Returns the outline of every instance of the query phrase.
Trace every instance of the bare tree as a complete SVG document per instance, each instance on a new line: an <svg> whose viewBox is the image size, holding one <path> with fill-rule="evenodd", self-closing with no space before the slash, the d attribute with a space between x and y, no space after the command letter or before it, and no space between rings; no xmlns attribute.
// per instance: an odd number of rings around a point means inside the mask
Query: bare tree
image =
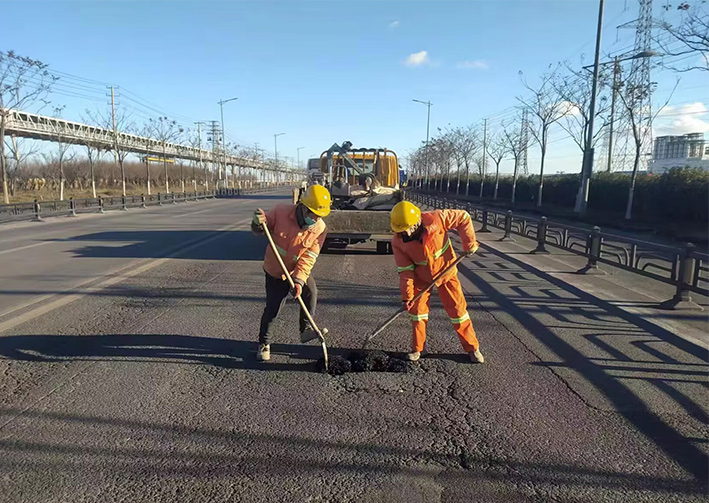
<svg viewBox="0 0 709 503"><path fill-rule="evenodd" d="M512 186L511 203L514 204L516 199L516 187L519 171L519 163L528 145L525 144L523 132L522 133L521 117L518 117L517 120L502 124L502 134L504 137L508 151L513 157L514 161L513 182Z"/></svg>
<svg viewBox="0 0 709 503"><path fill-rule="evenodd" d="M564 117L568 112L568 108L561 98L554 84L559 68L550 67L541 75L540 82L537 86L530 85L524 78L521 72L520 73L524 87L533 93L531 98L516 98L529 111L532 116L529 130L541 149L540 172L537 201L536 205L541 207L543 192L545 159L548 143L549 128Z"/></svg>
<svg viewBox="0 0 709 503"><path fill-rule="evenodd" d="M64 163L74 158L69 153L71 146L71 144L65 142L62 136L60 134L55 137L56 153L45 157L48 162L58 165L60 195L59 200L64 201L65 184ZM65 106L58 106L53 109L53 116L60 119Z"/></svg>
<svg viewBox="0 0 709 503"><path fill-rule="evenodd" d="M40 151L39 146L36 142L11 135L10 142L6 146L15 164L11 168L7 169L8 177L10 181L9 194L14 196L16 192L15 185L18 179L22 178L24 166L27 160L35 155Z"/></svg>
<svg viewBox="0 0 709 503"><path fill-rule="evenodd" d="M111 111L103 112L98 111L94 112L87 112L91 122L103 128L114 132L113 137L113 144L111 149L114 155L114 159L118 164L120 169L121 177L122 195L126 196L126 182L125 161L130 153L121 138L121 133L127 134L131 134L135 132L135 125L130 114L125 109L115 109L115 118Z"/></svg>
<svg viewBox="0 0 709 503"><path fill-rule="evenodd" d="M45 99L49 92L52 84L57 78L50 74L46 65L40 61L17 55L12 51L0 52L0 176L2 180L4 203L9 205L9 198L5 149L5 134L7 118L11 110L23 110L37 102L47 103Z"/></svg>
<svg viewBox="0 0 709 503"><path fill-rule="evenodd" d="M555 79L553 84L565 110L563 117L559 124L570 136L585 156L586 152L586 141L591 118L590 113L590 104L592 100L593 86L593 75L584 69L576 70L569 63L565 64L568 74L559 76ZM609 77L606 71L599 73L599 92L597 92L595 116L594 121L594 134L592 142L594 148L609 122L609 112L612 104L608 94L614 91L609 85Z"/></svg>
<svg viewBox="0 0 709 503"><path fill-rule="evenodd" d="M156 119L150 119L151 136L160 142L162 146L162 157L164 168L166 194L169 194L169 179L167 165L167 144L175 142L185 130L182 127L178 125L176 121L168 119L169 118L163 116Z"/></svg>
<svg viewBox="0 0 709 503"><path fill-rule="evenodd" d="M692 63L682 66L670 59L664 66L675 71L683 72L694 70L709 71L709 3L705 0L699 0L690 2L682 2L676 5L676 9L680 14L679 22L673 24L666 21L661 22L659 34L655 39L665 57L675 57L696 55L703 60L703 64ZM674 6L669 3L663 6L668 11ZM672 48L673 44L679 45Z"/></svg>
<svg viewBox="0 0 709 503"><path fill-rule="evenodd" d="M95 165L101 158L105 150L99 142L95 142L87 141L84 146L85 147L89 164L90 178L92 190L92 197L97 198L95 178ZM82 121L89 124L94 124L101 127L102 125L99 119L98 121L99 114L90 112L89 110L86 110L86 117L82 117Z"/></svg>
<svg viewBox="0 0 709 503"><path fill-rule="evenodd" d="M510 148L507 136L506 136L504 130L493 135L488 139L487 146L487 153L492 159L496 167L494 192L493 200L497 199L499 183L499 175L500 165L502 161L510 152Z"/></svg>
<svg viewBox="0 0 709 503"><path fill-rule="evenodd" d="M622 83L623 88L619 94L620 99L632 133L634 142L634 160L625 215L626 220L631 219L635 186L642 153L641 150L647 135L651 134L652 124L657 116L667 105L677 86L678 82L663 105L658 108L652 116L646 116L646 111L641 109L653 92L656 84L635 83L632 74L626 83Z"/></svg>

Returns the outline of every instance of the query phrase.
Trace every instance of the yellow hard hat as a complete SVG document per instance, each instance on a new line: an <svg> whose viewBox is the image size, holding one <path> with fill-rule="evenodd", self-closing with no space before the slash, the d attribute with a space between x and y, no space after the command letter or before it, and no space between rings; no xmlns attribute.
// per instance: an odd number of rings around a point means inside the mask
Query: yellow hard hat
<svg viewBox="0 0 709 503"><path fill-rule="evenodd" d="M395 205L391 211L390 217L391 229L397 233L403 232L409 229L419 223L421 216L421 210L409 201L401 201Z"/></svg>
<svg viewBox="0 0 709 503"><path fill-rule="evenodd" d="M311 185L305 192L299 201L315 214L321 217L329 216L331 204L331 199L329 191L324 186L318 185Z"/></svg>

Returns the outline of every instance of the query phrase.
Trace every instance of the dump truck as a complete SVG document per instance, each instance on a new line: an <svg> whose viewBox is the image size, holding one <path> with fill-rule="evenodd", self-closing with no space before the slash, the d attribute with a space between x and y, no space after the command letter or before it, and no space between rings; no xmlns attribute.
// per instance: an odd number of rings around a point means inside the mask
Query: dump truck
<svg viewBox="0 0 709 503"><path fill-rule="evenodd" d="M326 249L344 248L349 245L366 242L376 242L377 253L391 253L391 240L393 233L390 228L389 213L392 207L403 198L400 186L400 166L395 152L385 148L352 148L352 143L348 141L340 145L335 143L317 159L309 159L308 164L308 185L318 183L327 187L332 197L332 212L325 219L328 229ZM294 189L293 201L299 200L302 189ZM316 173L315 166L319 167Z"/></svg>

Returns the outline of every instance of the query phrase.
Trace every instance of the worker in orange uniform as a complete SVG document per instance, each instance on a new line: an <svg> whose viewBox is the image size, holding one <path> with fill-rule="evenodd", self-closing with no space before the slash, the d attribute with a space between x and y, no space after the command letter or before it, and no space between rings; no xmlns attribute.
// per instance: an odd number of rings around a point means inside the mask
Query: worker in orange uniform
<svg viewBox="0 0 709 503"><path fill-rule="evenodd" d="M327 188L315 184L307 189L297 204L277 205L266 214L261 208L256 210L251 226L253 233L264 234L263 225L267 225L276 246L276 252L280 254L294 281L292 290L273 251L269 245L266 251L263 268L265 273L266 297L266 305L261 319L257 359L264 361L270 360L270 344L272 340L275 322L289 292L296 298L302 295L305 304L311 314L315 311L317 300L317 287L311 272L325 240L326 234L326 226L322 218L330 214L331 198ZM301 308L300 317L301 342L307 342L318 337Z"/></svg>
<svg viewBox="0 0 709 503"><path fill-rule="evenodd" d="M449 230L456 230L460 236L465 254L473 254L479 248L470 216L465 210L440 210L422 213L418 207L405 200L395 205L390 214L391 228L395 233L392 244L395 261L399 274L402 299L413 325L411 351L407 356L409 360L416 361L420 358L426 339L426 327L429 316L430 291L413 301L414 297L432 282L433 278L457 259L448 234ZM436 282L439 295L463 347L473 362L480 363L485 362L467 310L467 305L455 267Z"/></svg>

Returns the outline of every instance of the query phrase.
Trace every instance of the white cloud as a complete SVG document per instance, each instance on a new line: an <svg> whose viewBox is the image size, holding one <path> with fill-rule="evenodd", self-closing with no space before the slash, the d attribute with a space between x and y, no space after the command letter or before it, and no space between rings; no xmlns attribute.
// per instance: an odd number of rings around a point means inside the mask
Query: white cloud
<svg viewBox="0 0 709 503"><path fill-rule="evenodd" d="M484 60L469 60L458 63L457 68L461 69L484 70L489 69L489 63Z"/></svg>
<svg viewBox="0 0 709 503"><path fill-rule="evenodd" d="M676 135L692 133L704 133L709 132L709 110L705 104L700 102L693 103L676 107L668 106L663 109L659 114L654 123L653 127L655 135Z"/></svg>
<svg viewBox="0 0 709 503"><path fill-rule="evenodd" d="M577 116L581 114L581 111L578 104L568 101L563 101L559 103L560 111L567 115Z"/></svg>
<svg viewBox="0 0 709 503"><path fill-rule="evenodd" d="M404 62L405 66L415 67L424 65L430 63L430 60L428 56L428 52L426 50L410 54Z"/></svg>
<svg viewBox="0 0 709 503"><path fill-rule="evenodd" d="M388 26L390 30L393 30L399 27L400 23L399 21L392 21Z"/></svg>

